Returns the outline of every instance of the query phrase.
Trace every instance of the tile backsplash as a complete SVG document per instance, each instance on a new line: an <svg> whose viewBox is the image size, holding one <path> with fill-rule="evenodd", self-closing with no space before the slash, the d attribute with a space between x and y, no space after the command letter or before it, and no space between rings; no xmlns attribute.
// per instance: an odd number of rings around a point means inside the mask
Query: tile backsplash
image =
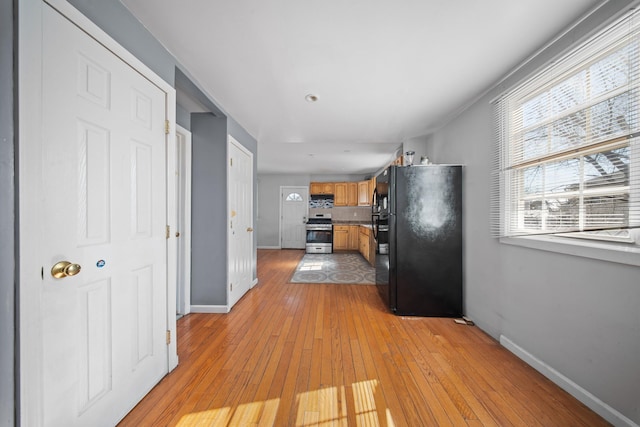
<svg viewBox="0 0 640 427"><path fill-rule="evenodd" d="M324 214L331 213L333 221L358 221L367 223L371 221L371 207L343 207L321 208L314 208L310 207L309 212L310 217L316 214Z"/></svg>
<svg viewBox="0 0 640 427"><path fill-rule="evenodd" d="M329 209L334 207L334 200L333 196L312 195L309 200L309 209Z"/></svg>

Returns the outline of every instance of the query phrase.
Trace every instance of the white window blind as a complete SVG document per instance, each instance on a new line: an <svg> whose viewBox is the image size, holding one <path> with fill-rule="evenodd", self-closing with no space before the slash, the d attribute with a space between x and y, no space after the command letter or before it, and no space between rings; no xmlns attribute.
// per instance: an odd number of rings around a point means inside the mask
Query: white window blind
<svg viewBox="0 0 640 427"><path fill-rule="evenodd" d="M630 13L547 67L532 78L498 98L495 103L497 148L494 169L494 186L492 194L492 232L496 237L540 234L577 233L581 236L611 240L631 240L640 221L640 25L637 13Z"/></svg>

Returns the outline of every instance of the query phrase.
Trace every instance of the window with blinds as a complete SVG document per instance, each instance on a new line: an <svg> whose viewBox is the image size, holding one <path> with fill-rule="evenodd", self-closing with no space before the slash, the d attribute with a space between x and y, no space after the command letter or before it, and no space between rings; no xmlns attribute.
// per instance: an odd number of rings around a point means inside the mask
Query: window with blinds
<svg viewBox="0 0 640 427"><path fill-rule="evenodd" d="M631 13L553 63L529 80L499 97L495 103L497 143L492 209L494 235L501 237L538 234L559 234L622 241L633 241L640 218L640 132L640 25L637 13Z"/></svg>

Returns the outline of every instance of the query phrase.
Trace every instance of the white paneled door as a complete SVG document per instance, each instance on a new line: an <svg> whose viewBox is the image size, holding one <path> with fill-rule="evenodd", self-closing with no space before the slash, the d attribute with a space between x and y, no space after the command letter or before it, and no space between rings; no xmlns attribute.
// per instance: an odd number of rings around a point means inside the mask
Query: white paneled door
<svg viewBox="0 0 640 427"><path fill-rule="evenodd" d="M228 193L229 217L229 245L228 258L229 268L228 306L229 310L252 286L253 244L253 155L233 138L229 137L228 149L229 153Z"/></svg>
<svg viewBox="0 0 640 427"><path fill-rule="evenodd" d="M303 187L283 186L281 189L281 248L294 249L304 249L306 242L306 230L305 228L308 215L308 187Z"/></svg>
<svg viewBox="0 0 640 427"><path fill-rule="evenodd" d="M23 420L28 425L75 426L104 426L116 424L168 371L167 326L167 277L165 153L166 94L119 58L49 6L42 7L42 78L41 147L38 158L23 159L27 168L34 167L33 161L41 167L41 179L25 190L27 199L40 201L40 210L28 214L38 225L26 230L25 242L35 242L33 256L39 258L38 278L32 284L30 275L21 279L26 287L34 290L34 312L23 315L37 324L36 342L22 342L22 351L38 349L41 354L25 354L21 370L35 371L26 375L24 400L36 397L40 420ZM41 390L30 389L39 382Z"/></svg>

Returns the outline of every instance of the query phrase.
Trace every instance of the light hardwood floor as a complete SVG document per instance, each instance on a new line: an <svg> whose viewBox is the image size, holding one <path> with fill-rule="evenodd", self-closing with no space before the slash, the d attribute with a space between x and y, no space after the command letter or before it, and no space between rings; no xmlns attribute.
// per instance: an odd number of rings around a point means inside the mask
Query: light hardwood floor
<svg viewBox="0 0 640 427"><path fill-rule="evenodd" d="M476 327L455 324L452 319L399 317L390 314L383 305L374 286L352 285L289 284L288 280L303 254L296 250L258 250L258 285L246 294L229 314L191 314L178 321L179 366L159 383L122 422L121 426L332 426L608 426L604 420L506 350Z"/></svg>

